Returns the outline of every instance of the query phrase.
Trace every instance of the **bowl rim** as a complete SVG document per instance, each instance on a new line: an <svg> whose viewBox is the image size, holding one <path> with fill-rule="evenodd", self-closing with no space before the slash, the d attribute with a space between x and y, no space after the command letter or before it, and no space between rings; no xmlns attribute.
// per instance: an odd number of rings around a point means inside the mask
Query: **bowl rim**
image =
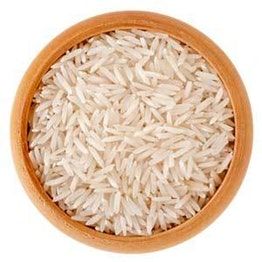
<svg viewBox="0 0 262 262"><path fill-rule="evenodd" d="M52 224L71 237L91 246L111 251L130 253L136 253L153 251L169 247L179 243L193 236L201 231L214 221L228 205L237 191L244 177L251 154L252 144L252 114L247 94L244 85L233 64L225 54L215 43L202 33L189 25L174 18L156 13L140 11L124 11L108 13L90 18L74 25L57 36L38 54L26 72L18 88L13 106L11 121L11 144L13 156L18 175L24 188L34 204L40 211ZM178 226L163 232L154 234L150 236L117 236L99 232L73 220L67 215L55 204L44 190L35 173L28 155L27 136L27 123L32 97L39 85L42 76L59 57L75 44L93 36L99 34L117 29L127 29L132 28L151 30L166 33L178 40L190 46L202 55L218 73L228 92L233 107L235 120L235 139L233 159L222 183L212 198L197 215Z"/></svg>

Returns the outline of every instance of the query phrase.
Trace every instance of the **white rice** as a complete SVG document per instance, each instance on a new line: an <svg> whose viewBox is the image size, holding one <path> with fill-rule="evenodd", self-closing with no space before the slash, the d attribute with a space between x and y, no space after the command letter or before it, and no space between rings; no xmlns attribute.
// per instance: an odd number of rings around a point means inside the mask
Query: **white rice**
<svg viewBox="0 0 262 262"><path fill-rule="evenodd" d="M102 232L120 235L148 235L177 226L193 216L207 203L220 185L233 157L234 127L233 112L227 92L215 71L202 56L187 46L164 34L135 29L115 31L88 39L70 50L53 65L43 78L40 88L34 97L28 137L29 145L29 156L40 180L50 197L73 219Z"/></svg>

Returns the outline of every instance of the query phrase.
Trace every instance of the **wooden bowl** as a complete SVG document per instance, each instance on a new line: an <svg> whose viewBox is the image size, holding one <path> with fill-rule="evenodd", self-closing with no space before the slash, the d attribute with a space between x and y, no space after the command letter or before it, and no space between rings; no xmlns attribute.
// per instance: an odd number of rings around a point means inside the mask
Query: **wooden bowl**
<svg viewBox="0 0 262 262"><path fill-rule="evenodd" d="M17 172L26 191L35 205L49 221L66 234L86 244L99 248L112 251L135 253L153 251L169 247L179 243L195 235L208 226L226 207L232 199L240 185L245 174L250 157L252 144L252 115L247 95L241 79L233 65L227 57L209 38L190 26L176 19L154 13L133 11L110 13L94 17L79 23L68 29L49 43L34 60L24 76L17 92L12 114L11 134L12 150ZM229 169L222 183L212 198L207 204L197 215L178 226L163 232L154 234L150 236L117 236L99 232L73 220L55 204L44 190L38 179L28 156L27 132L29 111L33 96L39 85L42 77L48 70L53 63L69 49L85 39L99 34L117 29L128 29L133 27L167 33L171 36L190 46L197 51L214 67L224 84L230 96L235 116L235 141L233 158Z"/></svg>

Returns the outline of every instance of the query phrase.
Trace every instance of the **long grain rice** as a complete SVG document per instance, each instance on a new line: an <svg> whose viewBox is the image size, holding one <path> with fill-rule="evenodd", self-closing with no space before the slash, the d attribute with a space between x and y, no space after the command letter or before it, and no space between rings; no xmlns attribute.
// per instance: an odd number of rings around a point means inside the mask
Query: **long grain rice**
<svg viewBox="0 0 262 262"><path fill-rule="evenodd" d="M165 34L135 29L130 30L119 30L91 38L67 51L50 69L43 77L40 87L34 97L32 107L33 113L28 134L29 156L39 178L45 189L55 203L74 219L99 231L119 235L148 235L177 226L194 216L207 203L221 183L233 157L234 127L233 112L227 92L215 71L202 56L189 47Z"/></svg>

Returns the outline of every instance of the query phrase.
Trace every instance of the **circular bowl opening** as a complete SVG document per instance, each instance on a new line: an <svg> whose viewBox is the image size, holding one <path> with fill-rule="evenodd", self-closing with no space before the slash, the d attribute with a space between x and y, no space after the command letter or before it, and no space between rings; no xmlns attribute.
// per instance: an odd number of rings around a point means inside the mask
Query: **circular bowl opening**
<svg viewBox="0 0 262 262"><path fill-rule="evenodd" d="M246 171L251 153L252 141L252 117L249 103L245 88L234 66L223 52L207 37L187 24L173 18L154 13L131 11L104 14L88 19L73 26L62 33L49 43L34 60L25 74L17 91L12 113L11 136L12 150L15 164L22 183L31 200L47 219L59 229L70 236L86 244L99 248L112 251L133 253L154 251L175 245L197 234L211 223L227 206L235 194L241 183ZM223 83L229 95L234 112L235 132L234 154L229 168L222 183L212 198L195 216L180 225L166 231L148 236L117 236L99 232L73 220L53 202L50 197L44 190L36 175L28 155L27 135L29 112L33 97L40 83L42 77L55 62L70 48L86 39L99 34L119 29L129 29L136 28L165 33L191 47L203 56L216 71Z"/></svg>

